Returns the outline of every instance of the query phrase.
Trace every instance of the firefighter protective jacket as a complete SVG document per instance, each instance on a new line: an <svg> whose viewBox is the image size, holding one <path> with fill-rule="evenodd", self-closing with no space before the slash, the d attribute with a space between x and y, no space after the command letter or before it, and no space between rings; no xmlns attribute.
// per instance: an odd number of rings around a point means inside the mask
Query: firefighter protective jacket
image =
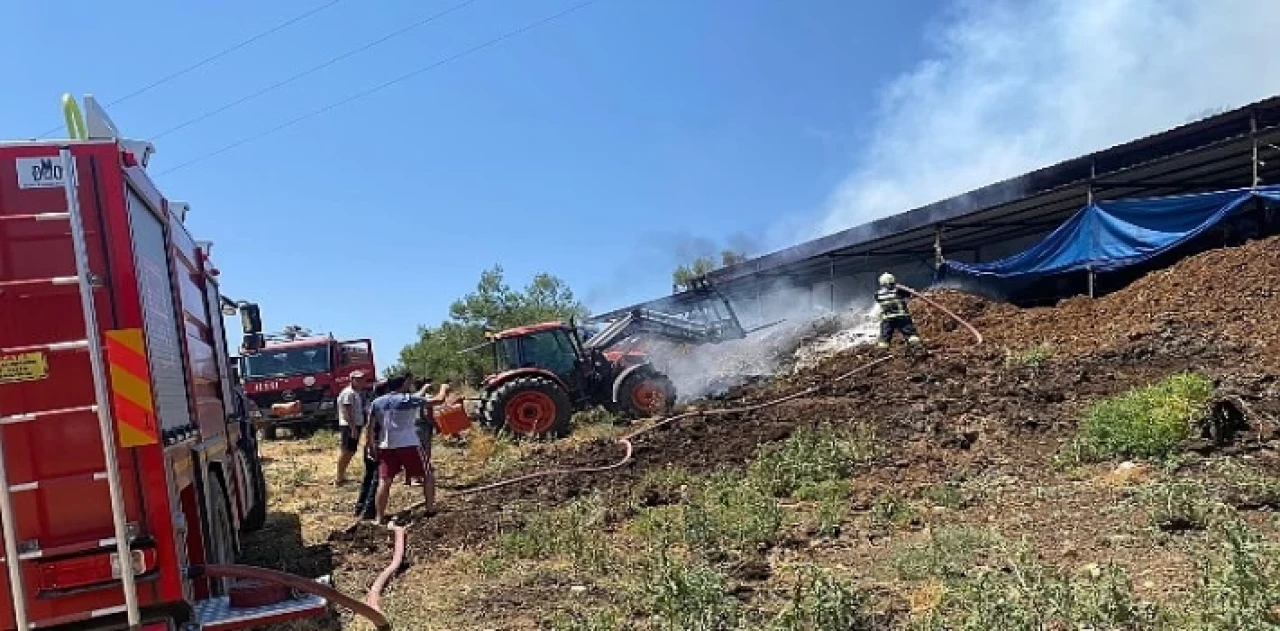
<svg viewBox="0 0 1280 631"><path fill-rule="evenodd" d="M880 287L876 294L876 300L879 306L882 320L897 319L910 317L907 305L907 301L910 295L906 290L893 286Z"/></svg>

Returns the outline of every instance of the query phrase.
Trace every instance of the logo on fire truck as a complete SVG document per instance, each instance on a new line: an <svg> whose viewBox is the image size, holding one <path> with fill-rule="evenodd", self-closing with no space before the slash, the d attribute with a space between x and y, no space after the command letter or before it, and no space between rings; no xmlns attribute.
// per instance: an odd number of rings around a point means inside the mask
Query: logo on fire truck
<svg viewBox="0 0 1280 631"><path fill-rule="evenodd" d="M60 157L40 157L38 158L16 158L16 167L19 189L44 188L58 188L64 186L64 170Z"/></svg>

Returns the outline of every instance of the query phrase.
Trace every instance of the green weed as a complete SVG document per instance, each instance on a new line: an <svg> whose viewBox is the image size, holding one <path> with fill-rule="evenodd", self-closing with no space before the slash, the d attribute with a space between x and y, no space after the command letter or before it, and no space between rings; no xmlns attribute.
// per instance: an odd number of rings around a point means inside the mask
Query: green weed
<svg viewBox="0 0 1280 631"><path fill-rule="evenodd" d="M616 414L598 406L576 412L572 415L570 423L574 427L579 427L588 425L611 424L618 422L619 418Z"/></svg>
<svg viewBox="0 0 1280 631"><path fill-rule="evenodd" d="M821 536L828 537L838 536L842 526L850 511L851 486L848 480L841 479L807 484L796 490L794 497L800 501L817 503L815 531Z"/></svg>
<svg viewBox="0 0 1280 631"><path fill-rule="evenodd" d="M1213 382L1201 374L1184 373L1169 377L1153 385L1136 389L1096 403L1089 408L1075 438L1069 445L1065 458L1072 463L1090 462L1116 458L1139 458L1162 459L1174 454L1180 443L1190 435L1192 423L1205 415L1214 392Z"/></svg>
<svg viewBox="0 0 1280 631"><path fill-rule="evenodd" d="M509 557L497 552L490 551L480 555L476 560L476 569L483 576L492 578L501 574L509 567L510 563Z"/></svg>
<svg viewBox="0 0 1280 631"><path fill-rule="evenodd" d="M629 529L635 534L647 540L652 547L659 549L664 549L682 541L684 537L683 518L683 507L678 505L669 505L643 509L638 516L628 524Z"/></svg>
<svg viewBox="0 0 1280 631"><path fill-rule="evenodd" d="M873 622L868 612L869 598L851 584L837 579L814 567L810 566L802 569L800 580L794 589L790 601L769 627L773 631L854 631L871 628Z"/></svg>
<svg viewBox="0 0 1280 631"><path fill-rule="evenodd" d="M852 490L850 481L846 479L834 479L820 482L808 483L800 487L794 492L793 497L798 500L808 502L820 502L830 500L849 500Z"/></svg>
<svg viewBox="0 0 1280 631"><path fill-rule="evenodd" d="M846 478L850 475L856 466L873 460L878 454L873 434L864 429L860 433L850 436L829 428L819 429L799 429L780 444L763 446L758 452L756 459L749 468L749 477L763 490L777 497L786 497L806 486Z"/></svg>
<svg viewBox="0 0 1280 631"><path fill-rule="evenodd" d="M844 499L828 499L819 503L816 518L816 534L825 537L835 537L839 536L850 511L848 501Z"/></svg>
<svg viewBox="0 0 1280 631"><path fill-rule="evenodd" d="M607 610L590 612L580 611L575 611L559 614L552 618L549 627L551 631L619 631L630 628L621 615L613 611Z"/></svg>
<svg viewBox="0 0 1280 631"><path fill-rule="evenodd" d="M609 561L609 555L602 529L605 524L606 508L597 494L583 499L578 499L560 508L531 514L520 529L504 534L499 541L499 548L505 554L516 558L529 559L544 559L559 555L569 558L581 569L602 569Z"/></svg>
<svg viewBox="0 0 1280 631"><path fill-rule="evenodd" d="M774 541L782 523L783 514L774 499L746 481L733 476L717 476L695 491L691 499L682 506L682 518L685 542L693 549L705 554L717 554L725 552L745 552L766 547Z"/></svg>
<svg viewBox="0 0 1280 631"><path fill-rule="evenodd" d="M931 532L926 542L908 548L898 553L893 560L893 564L900 578L907 580L923 580L929 578L951 579L964 576L978 566L985 566L994 563L994 553L1007 546L1002 539L989 532L963 527L945 527Z"/></svg>
<svg viewBox="0 0 1280 631"><path fill-rule="evenodd" d="M912 621L911 628L920 631L987 631L993 629L1013 631L1043 631L1047 629L1094 629L1129 630L1150 629L1160 616L1155 607L1136 601L1128 578L1123 570L1114 566L1099 568L1087 576L1075 577L1041 566L1024 553L1005 562L1000 571L984 570L948 583L938 604Z"/></svg>
<svg viewBox="0 0 1280 631"><path fill-rule="evenodd" d="M874 502L871 508L871 519L873 524L881 527L904 526L918 522L920 518L919 512L904 499L892 493L885 493L878 497Z"/></svg>
<svg viewBox="0 0 1280 631"><path fill-rule="evenodd" d="M1143 488L1140 493L1154 526L1166 531L1203 530L1222 517L1229 508L1213 498L1205 484L1191 480L1175 480L1175 481L1153 484Z"/></svg>
<svg viewBox="0 0 1280 631"><path fill-rule="evenodd" d="M952 509L960 509L970 504L972 500L962 489L958 484L944 483L928 487L922 494L923 498L934 505Z"/></svg>
<svg viewBox="0 0 1280 631"><path fill-rule="evenodd" d="M1243 629L1274 631L1280 629L1280 549L1240 522L1227 520L1215 528L1215 551L1201 564L1199 583L1186 609L1180 617L1182 628L1209 631L1223 631Z"/></svg>
<svg viewBox="0 0 1280 631"><path fill-rule="evenodd" d="M1046 343L1040 343L1032 346L1019 352L1014 352L1010 350L1006 350L1006 366L1011 367L1018 367L1039 368L1048 362L1054 353L1054 348L1050 345Z"/></svg>
<svg viewBox="0 0 1280 631"><path fill-rule="evenodd" d="M316 479L316 472L312 466L295 460L289 461L285 469L285 477L287 481L287 486L306 486L315 483Z"/></svg>
<svg viewBox="0 0 1280 631"><path fill-rule="evenodd" d="M686 490L688 498L679 504L644 509L630 525L635 533L647 539L655 547L664 548L678 543L706 558L719 559L735 554L749 552L770 546L775 540L782 525L783 513L775 500L738 475L720 474L703 480Z"/></svg>
<svg viewBox="0 0 1280 631"><path fill-rule="evenodd" d="M698 486L702 481L685 469L670 466L648 471L638 482L629 489L630 502L633 507L640 508L675 504L687 498L690 488Z"/></svg>
<svg viewBox="0 0 1280 631"><path fill-rule="evenodd" d="M313 447L321 451L327 451L338 452L341 442L339 433L331 429L322 429L317 431L310 437L309 441Z"/></svg>
<svg viewBox="0 0 1280 631"><path fill-rule="evenodd" d="M649 561L648 577L641 589L644 606L656 617L657 628L666 631L727 631L737 628L741 615L738 603L727 594L725 576L705 564L676 561L663 554Z"/></svg>
<svg viewBox="0 0 1280 631"><path fill-rule="evenodd" d="M1215 472L1221 477L1222 494L1228 503L1241 509L1268 508L1280 508L1280 478L1262 474L1237 462L1228 460L1220 462L1215 468Z"/></svg>

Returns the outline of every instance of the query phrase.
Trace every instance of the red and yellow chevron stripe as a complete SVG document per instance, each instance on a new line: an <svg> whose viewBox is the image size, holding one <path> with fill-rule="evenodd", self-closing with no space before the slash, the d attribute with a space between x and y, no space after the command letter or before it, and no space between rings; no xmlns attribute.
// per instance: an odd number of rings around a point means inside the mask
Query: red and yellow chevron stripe
<svg viewBox="0 0 1280 631"><path fill-rule="evenodd" d="M158 435L149 370L142 329L121 329L106 332L106 344L114 411L120 447L133 447L156 444L158 440Z"/></svg>

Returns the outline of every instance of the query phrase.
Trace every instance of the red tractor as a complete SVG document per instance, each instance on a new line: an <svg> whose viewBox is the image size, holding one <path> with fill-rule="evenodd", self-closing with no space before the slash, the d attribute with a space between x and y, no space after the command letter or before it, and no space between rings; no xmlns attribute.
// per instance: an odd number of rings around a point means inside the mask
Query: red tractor
<svg viewBox="0 0 1280 631"><path fill-rule="evenodd" d="M647 417L665 413L674 405L677 395L674 385L650 360L644 352L622 342L639 338L653 337L691 344L714 343L746 336L727 299L707 286L704 298L716 308L702 310L703 317L692 319L641 309L634 310L588 338L573 323L551 322L520 327L493 334L485 345L492 348L496 371L484 379L475 415L482 424L524 436L561 436L567 431L572 412L599 406L625 417Z"/></svg>

